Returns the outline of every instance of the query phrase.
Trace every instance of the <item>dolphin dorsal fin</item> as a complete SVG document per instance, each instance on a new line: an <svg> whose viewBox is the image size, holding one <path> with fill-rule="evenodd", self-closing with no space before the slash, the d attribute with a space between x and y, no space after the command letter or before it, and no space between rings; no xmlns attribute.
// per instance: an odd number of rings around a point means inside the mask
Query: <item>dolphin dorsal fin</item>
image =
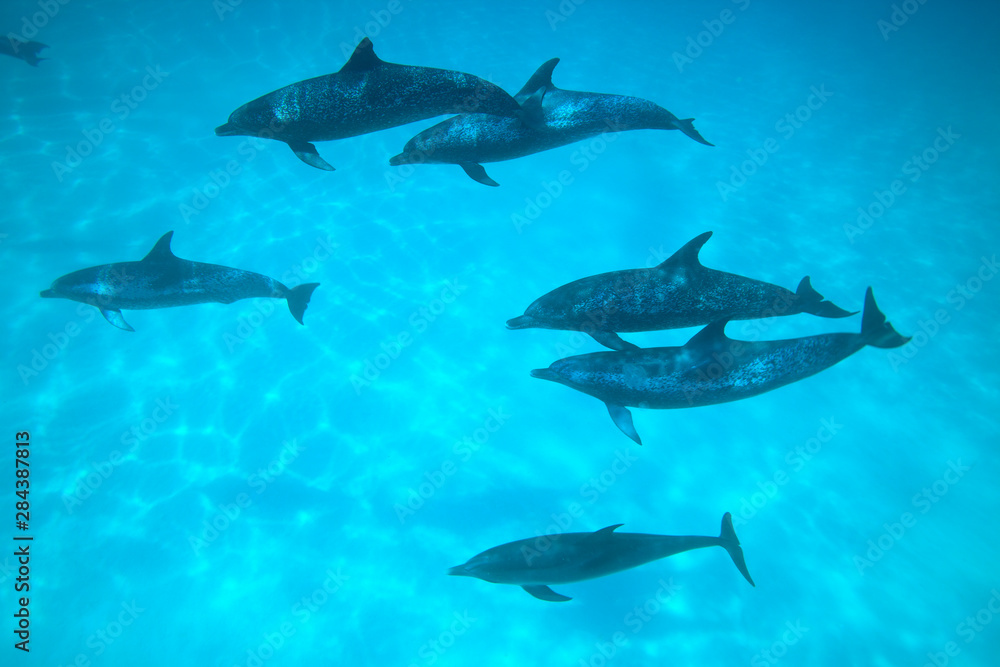
<svg viewBox="0 0 1000 667"><path fill-rule="evenodd" d="M374 52L373 44L369 37L365 37L356 48L350 58L340 71L354 71L361 72L369 70L383 63Z"/></svg>
<svg viewBox="0 0 1000 667"><path fill-rule="evenodd" d="M553 69L559 62L560 58L554 58L541 65L522 88L514 97L521 103L523 98L527 98L540 89L547 91L555 89L551 79Z"/></svg>
<svg viewBox="0 0 1000 667"><path fill-rule="evenodd" d="M702 247L712 235L712 232L706 232L691 240L658 266L659 269L672 268L679 266L698 267L704 266L700 262L698 255Z"/></svg>
<svg viewBox="0 0 1000 667"><path fill-rule="evenodd" d="M725 333L725 328L729 320L728 318L715 321L706 326L692 337L684 346L686 348L703 348L714 349L728 342L733 341Z"/></svg>
<svg viewBox="0 0 1000 667"><path fill-rule="evenodd" d="M598 530L593 533L594 536L609 536L617 529L625 524L615 524Z"/></svg>
<svg viewBox="0 0 1000 667"><path fill-rule="evenodd" d="M163 235L145 257L141 261L160 261L172 259L176 259L176 257L172 252L170 247L173 231L169 231Z"/></svg>

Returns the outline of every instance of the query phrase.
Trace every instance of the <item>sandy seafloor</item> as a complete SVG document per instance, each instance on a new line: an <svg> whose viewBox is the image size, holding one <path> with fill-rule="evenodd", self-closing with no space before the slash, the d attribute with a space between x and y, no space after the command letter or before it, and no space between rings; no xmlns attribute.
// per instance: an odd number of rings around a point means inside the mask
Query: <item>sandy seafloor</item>
<svg viewBox="0 0 1000 667"><path fill-rule="evenodd" d="M998 375L998 11L976 2L912 1L898 31L878 27L893 18L893 3L529 2L99 2L69 0L41 22L39 2L4 2L0 28L18 33L34 21L51 58L37 68L0 56L1 270L3 274L3 438L0 665L483 665L1000 665ZM505 331L504 323L546 291L585 275L649 265L707 229L716 233L701 253L706 265L793 288L804 275L835 304L858 310L868 285L900 333L924 333L900 351L867 349L813 378L750 400L687 411L632 410L645 446L632 445L591 397L530 378L527 371L601 346L565 331ZM238 105L285 84L335 71L365 31L384 60L472 72L515 92L542 62L557 55L556 86L646 97L695 123L714 149L674 132L636 131L486 167L501 188L477 185L454 166L388 167L388 158L434 120L317 146L337 172L312 170L275 141L250 145L212 133ZM548 604L512 587L444 575L444 570L491 546L558 528L585 532L621 522L631 532L715 535L723 512L733 511L756 589L744 582L721 548L690 552L603 579L554 587L574 600ZM321 284L300 327L277 301L125 312L136 333L114 329L93 310L37 296L59 275L95 264L139 259L169 229L178 256ZM14 649L14 432L31 431L30 655ZM767 323L769 339L860 329L860 316L836 321L801 315ZM113 126L80 164L58 177L54 166L107 119ZM904 190L860 235L850 226L898 179ZM778 149L724 197L718 187L766 144ZM142 84L148 68L165 73L124 118L114 101ZM640 345L681 345L694 329L630 335ZM378 355L402 333L411 341L390 364ZM240 170L222 189L209 184L231 159ZM565 170L572 180L552 199L545 188ZM357 383L368 363L384 366L365 387ZM778 122L796 111L809 118L790 131ZM706 45L677 67L690 39ZM491 410L504 424L484 437ZM933 153L936 139L951 132L946 152ZM913 155L937 158L914 173ZM482 441L476 451L455 446L466 438ZM398 510L423 493L412 515Z"/></svg>

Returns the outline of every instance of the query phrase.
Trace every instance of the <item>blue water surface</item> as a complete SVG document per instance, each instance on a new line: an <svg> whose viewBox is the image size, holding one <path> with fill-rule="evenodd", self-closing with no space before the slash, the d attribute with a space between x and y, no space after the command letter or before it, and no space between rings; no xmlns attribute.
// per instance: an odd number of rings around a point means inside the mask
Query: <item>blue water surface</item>
<svg viewBox="0 0 1000 667"><path fill-rule="evenodd" d="M0 665L404 665L753 665L1000 665L998 398L998 128L998 8L975 2L618 2L587 0L506 3L411 0L332 2L7 0L0 10L0 29L50 45L39 68L0 56L3 316L3 440ZM528 375L561 357L603 349L577 333L503 327L539 295L584 275L656 264L708 229L715 233L700 255L705 265L794 288L803 276L836 305L858 311L868 285L897 330L915 339L896 351L868 348L815 377L750 400L688 410L633 410L642 448L621 435L598 400ZM714 148L664 130L621 133L486 167L500 188L483 187L451 165L387 166L409 138L436 120L317 146L337 172L310 169L281 143L213 136L236 106L285 84L336 71L366 34L384 60L466 71L516 92L542 62L558 56L557 87L642 96L690 119ZM515 587L445 576L445 570L494 545L556 531L590 531L621 522L633 533L715 535L723 512L732 511L756 588L749 587L721 548L689 552L606 578L554 587L572 602L544 603ZM135 334L110 327L95 309L38 296L56 277L85 266L139 259L170 229L177 256L256 271L288 282L321 282L300 327L278 301L260 300L124 313ZM770 339L859 330L860 316L836 321L800 315L762 323L733 322L729 335ZM30 533L30 654L14 648L17 565L12 537ZM14 433L31 432L30 531L14 528ZM640 346L682 345L694 329L629 335Z"/></svg>

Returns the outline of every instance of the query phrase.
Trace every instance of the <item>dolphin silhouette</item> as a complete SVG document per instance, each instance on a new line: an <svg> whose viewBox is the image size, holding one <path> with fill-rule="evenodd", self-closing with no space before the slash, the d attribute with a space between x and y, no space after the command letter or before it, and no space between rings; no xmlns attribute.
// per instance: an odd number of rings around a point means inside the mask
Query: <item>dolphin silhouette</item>
<svg viewBox="0 0 1000 667"><path fill-rule="evenodd" d="M96 306L110 324L127 331L135 331L123 318L121 309L153 309L214 302L227 304L246 298L278 298L286 300L291 314L300 324L312 293L319 283L306 283L290 289L278 281L260 274L223 266L184 260L175 256L170 248L173 231L163 235L142 261L105 264L76 271L56 279L50 288L39 293L42 298L64 298Z"/></svg>
<svg viewBox="0 0 1000 667"><path fill-rule="evenodd" d="M247 135L275 139L287 143L297 157L310 166L329 171L335 170L318 153L312 142L348 138L446 114L474 111L485 114L521 115L521 110L517 102L498 86L473 75L455 71L382 62L375 53L371 40L366 37L361 41L348 61L338 72L290 84L247 103L232 112L227 123L215 129L217 136Z"/></svg>
<svg viewBox="0 0 1000 667"><path fill-rule="evenodd" d="M808 276L802 279L795 293L776 285L705 267L699 261L698 252L713 233L707 231L686 244L669 258L653 268L616 271L583 278L564 285L535 300L522 315L506 322L509 329L541 328L584 331L604 346L621 351L638 347L621 339L616 332L637 332L700 326L723 319L743 320L795 314L804 312L823 317L838 318L856 314L840 308L828 301L812 287Z"/></svg>
<svg viewBox="0 0 1000 667"><path fill-rule="evenodd" d="M25 61L30 65L37 67L38 63L49 58L42 58L38 57L38 53L49 46L39 42L29 41L26 42L12 36L7 39L0 39L0 54L8 55Z"/></svg>
<svg viewBox="0 0 1000 667"><path fill-rule="evenodd" d="M865 347L892 348L902 346L909 340L896 332L879 309L869 286L866 295L860 334L838 333L783 340L753 342L729 339L725 334L726 319L706 326L681 347L640 348L613 352L599 352L569 357L557 361L548 368L531 370L532 377L553 381L593 396L604 402L615 425L636 443L642 444L627 406L657 409L669 409L705 406L752 397L808 377L834 365Z"/></svg>
<svg viewBox="0 0 1000 667"><path fill-rule="evenodd" d="M480 113L468 113L446 120L419 133L407 142L402 153L390 159L390 165L433 163L457 164L474 180L485 185L498 186L487 174L481 163L510 160L594 137L603 133L645 129L679 130L692 139L705 145L712 146L694 127L692 119L680 119L669 111L648 100L635 97L558 89L552 84L551 74L559 59L555 58L544 63L515 96L525 113L515 117L487 116Z"/></svg>
<svg viewBox="0 0 1000 667"><path fill-rule="evenodd" d="M529 538L494 547L475 556L464 564L450 568L446 574L472 577L495 583L518 585L534 597L548 601L567 601L571 599L552 590L549 585L576 582L600 577L629 569L682 552L713 546L724 547L739 571L751 585L755 585L748 571L741 546L733 527L731 516L728 512L722 517L720 536L674 536L615 532L622 524L612 525L592 533L566 533L540 538Z"/></svg>

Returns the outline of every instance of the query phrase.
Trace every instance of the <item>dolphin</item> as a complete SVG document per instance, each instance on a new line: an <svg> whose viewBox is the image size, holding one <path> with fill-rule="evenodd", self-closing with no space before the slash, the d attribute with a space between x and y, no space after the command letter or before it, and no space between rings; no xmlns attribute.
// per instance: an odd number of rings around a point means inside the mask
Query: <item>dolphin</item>
<svg viewBox="0 0 1000 667"><path fill-rule="evenodd" d="M720 536L674 536L615 532L622 524L612 525L592 533L566 533L540 538L529 538L494 547L475 556L464 564L448 569L448 575L475 577L489 582L518 585L537 599L559 602L573 599L553 591L548 585L576 582L600 577L632 568L686 551L714 546L724 547L739 571L751 585L755 585L748 571L741 546L733 527L731 515L727 513L723 515Z"/></svg>
<svg viewBox="0 0 1000 667"><path fill-rule="evenodd" d="M286 300L292 316L302 325L304 312L318 283L306 283L290 289L278 281L260 274L224 266L183 260L174 255L170 247L173 231L163 235L141 261L112 263L79 270L56 279L50 289L40 292L42 298L64 298L96 306L110 324L127 331L135 331L123 318L121 309L153 309L213 302L228 304L246 298L278 298Z"/></svg>
<svg viewBox="0 0 1000 667"><path fill-rule="evenodd" d="M0 39L0 54L9 55L16 58L21 59L33 66L37 66L40 61L46 60L49 58L39 58L38 53L42 50L48 48L48 46L39 42L30 41L26 42L21 40L13 36L11 36L6 39Z"/></svg>
<svg viewBox="0 0 1000 667"><path fill-rule="evenodd" d="M232 112L227 122L214 130L217 136L247 135L275 139L287 143L297 157L310 166L329 171L335 169L320 157L312 142L348 138L446 114L474 111L485 114L515 115L521 113L518 103L498 86L473 75L455 71L388 63L376 57L371 39L366 37L359 44L348 61L338 72L298 82L276 90L245 104Z"/></svg>
<svg viewBox="0 0 1000 667"><path fill-rule="evenodd" d="M520 117L487 116L481 113L468 113L444 121L416 135L407 142L402 153L390 159L390 165L429 163L458 164L474 180L485 185L498 186L486 173L481 163L509 160L573 143L608 132L647 129L679 130L697 142L711 146L694 128L692 119L678 119L674 114L650 101L635 97L565 90L554 87L551 80L552 71L560 59L554 58L543 64L514 97L526 112Z"/></svg>
<svg viewBox="0 0 1000 667"><path fill-rule="evenodd" d="M616 271L584 278L559 287L534 301L522 315L506 322L509 329L541 328L583 331L605 346L615 350L638 349L635 345L622 340L615 332L636 332L700 326L724 319L743 320L795 314L804 312L827 318L839 318L856 314L837 307L812 288L809 276L803 278L795 293L776 285L704 267L699 260L698 253L713 232L707 232L695 238L659 265L651 268Z"/></svg>
<svg viewBox="0 0 1000 667"><path fill-rule="evenodd" d="M839 333L783 340L754 342L733 340L725 336L726 319L707 325L682 347L664 347L593 353L569 357L556 361L547 369L531 370L532 377L557 382L597 398L605 403L611 417L620 430L638 444L642 444L626 406L657 409L699 407L738 400L761 394L813 375L843 360L868 345L880 348L897 348L909 341L897 333L879 309L869 286L866 293L861 334Z"/></svg>

